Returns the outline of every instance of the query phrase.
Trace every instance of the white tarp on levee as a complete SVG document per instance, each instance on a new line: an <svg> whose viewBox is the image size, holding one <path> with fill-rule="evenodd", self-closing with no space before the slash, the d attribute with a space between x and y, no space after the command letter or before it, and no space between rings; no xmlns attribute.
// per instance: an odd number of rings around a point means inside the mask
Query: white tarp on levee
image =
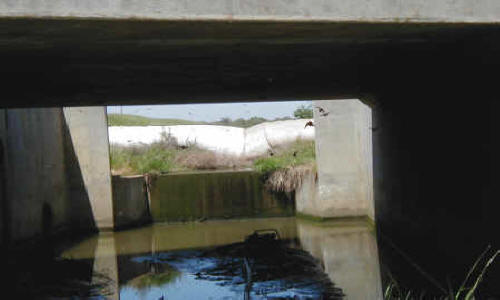
<svg viewBox="0 0 500 300"><path fill-rule="evenodd" d="M147 145L160 140L164 134L169 135L177 139L178 144L184 146L195 145L202 148L222 153L251 156L263 154L272 147L299 139L310 140L314 140L314 127L304 125L313 119L299 119L297 120L290 120L270 122L266 122L249 128L242 128L226 126L212 125L187 125L165 126L112 126L108 128L110 144L115 145L128 146Z"/></svg>

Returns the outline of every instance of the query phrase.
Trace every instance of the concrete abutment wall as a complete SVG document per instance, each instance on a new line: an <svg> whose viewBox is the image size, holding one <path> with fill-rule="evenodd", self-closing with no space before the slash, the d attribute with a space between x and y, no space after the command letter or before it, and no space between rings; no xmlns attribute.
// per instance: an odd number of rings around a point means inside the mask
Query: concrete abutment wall
<svg viewBox="0 0 500 300"><path fill-rule="evenodd" d="M65 235L77 232L83 233L112 227L112 211L104 209L111 206L111 197L109 159L106 116L103 108L71 108L64 111L60 108L10 109L2 110L0 116L0 148L2 156L0 160L0 229L0 244L15 245L26 241L47 240L54 236Z"/></svg>

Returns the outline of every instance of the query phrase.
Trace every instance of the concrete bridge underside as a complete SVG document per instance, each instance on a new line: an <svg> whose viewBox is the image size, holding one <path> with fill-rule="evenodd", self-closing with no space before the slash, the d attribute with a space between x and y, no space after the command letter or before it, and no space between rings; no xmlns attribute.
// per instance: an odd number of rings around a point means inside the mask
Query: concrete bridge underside
<svg viewBox="0 0 500 300"><path fill-rule="evenodd" d="M24 107L241 101L359 98L373 108L374 193L376 218L379 229L389 236L425 236L444 251L455 246L469 249L472 257L480 244L487 243L499 246L497 238L481 234L499 226L500 169L500 124L497 117L500 112L497 75L500 65L500 4L496 1L483 1L473 4L468 1L360 1L332 2L321 10L318 4L308 4L314 9L307 12L302 2L290 1L261 2L249 1L262 9L244 11L239 1L216 1L209 5L192 6L186 1L170 10L165 6L155 8L151 0L139 5L137 1L109 1L101 14L93 0L85 7L78 6L76 0L64 8L54 4L53 8L25 7L5 1L0 2L0 73L2 77L2 107ZM407 237L404 249L413 249L413 241ZM232 6L224 11L222 3Z"/></svg>

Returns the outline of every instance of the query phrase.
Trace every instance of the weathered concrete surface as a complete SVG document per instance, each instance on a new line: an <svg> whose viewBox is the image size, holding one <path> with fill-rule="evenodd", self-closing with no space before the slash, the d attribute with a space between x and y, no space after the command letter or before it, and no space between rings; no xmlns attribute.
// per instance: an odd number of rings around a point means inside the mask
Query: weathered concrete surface
<svg viewBox="0 0 500 300"><path fill-rule="evenodd" d="M26 110L7 110L7 154L8 158L7 187L7 200L9 204L9 234L11 239L22 240L37 236L48 235L53 232L69 227L71 222L71 213L68 209L68 192L65 179L64 148L64 120L60 109L30 109Z"/></svg>
<svg viewBox="0 0 500 300"><path fill-rule="evenodd" d="M61 0L41 1L10 1L2 0L0 4L0 16L15 17L69 17L92 18L129 18L171 20L204 20L208 19L223 20L308 20L317 21L321 20L338 21L425 22L498 22L500 14L500 4L494 0L473 1L463 0L452 1L440 0L429 1L421 0L393 1L389 0L362 0L300 1L285 0L275 1L243 0L230 1L224 0L201 0L195 1L179 0L159 1L149 0L145 1L137 0L109 0L105 1L89 0L83 3L77 0L65 1Z"/></svg>
<svg viewBox="0 0 500 300"><path fill-rule="evenodd" d="M151 212L154 222L185 221L194 221L198 219L215 218L286 216L290 216L294 214L293 200L283 195L272 194L265 189L262 181L261 174L250 171L216 171L212 172L194 172L162 175L152 179L150 196Z"/></svg>
<svg viewBox="0 0 500 300"><path fill-rule="evenodd" d="M114 225L113 220L113 208L109 154L109 145L107 127L107 119L104 107L76 107L72 108L64 108L64 115L82 174L83 179L93 211L94 219L98 227L103 230L113 229Z"/></svg>
<svg viewBox="0 0 500 300"><path fill-rule="evenodd" d="M336 217L369 216L373 221L375 218L373 204L371 133L371 111L369 107L357 100L339 100L329 101L314 101L314 122L316 130L316 155L317 175L312 173L305 177L302 187L296 192L297 206L297 212L320 217ZM325 112L319 112L320 107Z"/></svg>
<svg viewBox="0 0 500 300"><path fill-rule="evenodd" d="M108 145L104 136L99 135L99 125L102 133L107 134L104 108L92 108L86 111L93 113L101 111L101 115L97 114L89 114L87 119L82 117L83 110L71 109L64 111L60 108L46 108L42 109L14 109L2 110L0 116L0 139L1 143L0 176L0 214L1 242L12 246L25 241L43 241L50 243L53 236L93 232L103 222L96 224L96 217L104 212L101 208L96 212L92 211L92 199L99 201L99 189L107 186L103 174L109 171ZM91 140L89 137L91 132L104 148L104 153L86 147ZM110 178L107 183L110 194L111 192ZM99 156L92 160L92 155ZM107 199L111 203L111 195ZM102 178L93 179L93 176Z"/></svg>
<svg viewBox="0 0 500 300"><path fill-rule="evenodd" d="M306 173L302 179L301 183L295 191L295 195L296 211L300 214L304 214L312 216L317 216L319 209L315 208L321 206L319 199L318 174L316 170L311 170Z"/></svg>
<svg viewBox="0 0 500 300"><path fill-rule="evenodd" d="M114 176L112 178L113 201L114 223L116 229L145 224L151 221L148 196L144 176L132 176L128 177Z"/></svg>
<svg viewBox="0 0 500 300"><path fill-rule="evenodd" d="M4 144L4 155L6 164L4 166L5 189L3 193L1 209L4 211L1 217L4 237L10 244L30 239L49 238L54 235L70 231L92 230L93 226L85 191L78 188L79 176L68 179L67 174L79 174L78 166L70 163L74 156L72 145L68 142L64 118L61 109L16 109L3 111L1 139Z"/></svg>

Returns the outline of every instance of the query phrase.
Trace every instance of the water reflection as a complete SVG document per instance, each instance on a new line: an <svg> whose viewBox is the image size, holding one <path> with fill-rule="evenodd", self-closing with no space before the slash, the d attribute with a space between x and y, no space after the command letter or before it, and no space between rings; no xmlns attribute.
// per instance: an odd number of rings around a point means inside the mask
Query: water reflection
<svg viewBox="0 0 500 300"><path fill-rule="evenodd" d="M106 288L107 292L106 295L107 299L119 299L118 274L117 270L118 270L115 247L115 241L113 233L104 233L99 235L99 238L90 240L84 245L95 245L94 251L93 274L99 274L109 279ZM96 276L92 276L92 285L100 284L100 277ZM93 247L89 247L91 250Z"/></svg>
<svg viewBox="0 0 500 300"><path fill-rule="evenodd" d="M169 225L157 224L139 229L103 234L88 239L64 252L62 257L73 260L93 260L94 272L106 275L112 282L108 289L110 299L196 299L245 299L276 298L289 299L338 299L342 292L346 299L382 299L382 292L376 241L372 232L364 222L336 222L314 223L288 218L268 218ZM250 251L243 242L247 236L256 230L268 228L277 229L284 244L265 244L264 249L257 247Z"/></svg>
<svg viewBox="0 0 500 300"><path fill-rule="evenodd" d="M372 231L362 222L341 222L326 224L316 224L298 220L297 225L298 236L303 248L322 261L326 272L332 281L342 288L348 299L382 299L382 288L376 239Z"/></svg>

